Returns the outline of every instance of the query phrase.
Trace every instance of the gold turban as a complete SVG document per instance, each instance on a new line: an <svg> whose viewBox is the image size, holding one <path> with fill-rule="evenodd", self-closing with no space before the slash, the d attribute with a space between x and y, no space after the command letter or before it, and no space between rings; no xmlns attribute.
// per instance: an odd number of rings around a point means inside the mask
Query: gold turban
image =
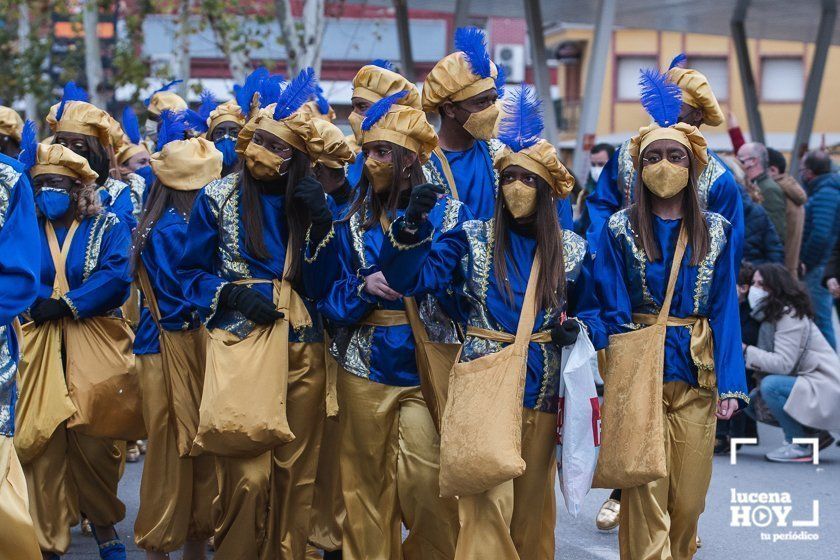
<svg viewBox="0 0 840 560"><path fill-rule="evenodd" d="M686 123L678 123L669 127L661 127L655 123L639 129L639 134L631 139L628 149L637 170L639 166L639 158L649 144L657 140L670 139L678 142L687 148L694 157L695 168L694 170L695 176L699 176L708 164L708 157L707 142L698 128Z"/></svg>
<svg viewBox="0 0 840 560"><path fill-rule="evenodd" d="M323 120L329 122L335 121L336 115L334 109L330 106L327 115L321 113L317 101L310 101L301 106L300 111L309 114L312 119Z"/></svg>
<svg viewBox="0 0 840 560"><path fill-rule="evenodd" d="M324 144L323 151L317 161L328 167L335 169L343 168L345 164L355 162L355 155L353 151L346 141L344 135L340 129L332 123L322 119L312 119L312 124L316 129Z"/></svg>
<svg viewBox="0 0 840 560"><path fill-rule="evenodd" d="M174 92L170 91L161 91L152 95L147 110L153 115L157 116L161 115L163 111L168 110L175 112L179 112L187 109L188 105L184 99Z"/></svg>
<svg viewBox="0 0 840 560"><path fill-rule="evenodd" d="M18 142L21 142L21 137L23 125L23 121L18 113L9 107L4 106L0 106L0 134L11 137Z"/></svg>
<svg viewBox="0 0 840 560"><path fill-rule="evenodd" d="M200 137L166 143L161 151L157 152L151 156L151 166L156 176L164 186L180 191L192 191L200 189L212 181L220 178L222 169L222 155L209 140Z"/></svg>
<svg viewBox="0 0 840 560"><path fill-rule="evenodd" d="M421 164L427 162L431 153L438 144L438 138L433 127L429 124L424 113L420 110L401 105L393 105L387 114L383 116L368 130L362 130L362 144L378 141L387 141L404 147L418 154Z"/></svg>
<svg viewBox="0 0 840 560"><path fill-rule="evenodd" d="M210 138L215 127L224 122L232 122L241 126L245 126L245 119L238 104L233 99L220 104L210 112L207 123L209 126L205 137Z"/></svg>
<svg viewBox="0 0 840 560"><path fill-rule="evenodd" d="M353 80L353 97L359 97L373 103L391 95L403 91L408 91L407 95L397 101L397 104L420 109L420 96L415 85L400 74L374 65L366 65L359 70Z"/></svg>
<svg viewBox="0 0 840 560"><path fill-rule="evenodd" d="M677 67L670 69L667 73L669 80L680 87L682 91L682 101L691 106L701 109L703 114L703 123L710 126L716 126L724 122L724 116L719 104L706 77L696 70Z"/></svg>
<svg viewBox="0 0 840 560"><path fill-rule="evenodd" d="M286 118L278 121L273 119L275 104L271 104L259 111L256 116L247 123L240 132L237 139L235 151L240 155L244 153L253 136L254 132L259 129L264 130L276 136L296 149L308 155L313 163L317 161L324 149L324 143L316 129L312 124L312 120L308 114L298 111Z"/></svg>
<svg viewBox="0 0 840 560"><path fill-rule="evenodd" d="M422 107L424 111L429 112L435 111L444 101L449 100L456 102L464 100L496 87L495 80L499 71L493 62L489 62L491 71L489 77L483 78L473 72L467 59L463 52L457 51L446 56L436 64L427 76L422 89Z"/></svg>
<svg viewBox="0 0 840 560"><path fill-rule="evenodd" d="M574 178L560 161L554 146L548 141L541 139L535 144L516 152L506 146L497 154L494 160L494 166L500 173L509 166L518 166L538 175L546 181L556 196L562 198L567 196L572 190L574 186Z"/></svg>
<svg viewBox="0 0 840 560"><path fill-rule="evenodd" d="M81 101L67 101L60 121L56 120L57 111L60 104L56 104L51 108L46 120L53 133L68 132L96 137L104 147L113 147L115 144L113 136L116 122L106 111L100 109L89 103Z"/></svg>
<svg viewBox="0 0 840 560"><path fill-rule="evenodd" d="M54 174L66 176L79 180L86 185L94 183L98 177L97 173L92 170L87 160L66 147L58 144L38 144L35 164L29 171L31 177L47 174Z"/></svg>
<svg viewBox="0 0 840 560"><path fill-rule="evenodd" d="M144 153L148 154L148 150L144 144L133 144L125 138L119 150L116 154L116 159L118 164L121 165L125 164L131 158L138 154Z"/></svg>

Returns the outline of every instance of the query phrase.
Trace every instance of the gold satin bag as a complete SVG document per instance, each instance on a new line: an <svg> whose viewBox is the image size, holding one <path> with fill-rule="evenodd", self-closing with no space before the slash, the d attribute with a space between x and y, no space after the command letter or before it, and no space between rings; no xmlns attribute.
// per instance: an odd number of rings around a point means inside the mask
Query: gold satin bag
<svg viewBox="0 0 840 560"><path fill-rule="evenodd" d="M676 281L686 247L687 235L683 227L680 232L663 303L656 324L634 331L610 336L606 354L606 370L604 374L604 400L601 409L601 446L592 486L598 488L622 489L640 486L667 476L664 429L662 413L664 355L666 326Z"/></svg>
<svg viewBox="0 0 840 560"><path fill-rule="evenodd" d="M15 410L15 419L16 431L14 439L14 446L22 463L27 463L38 457L58 426L75 413L76 409L69 396L65 380L61 354L61 323L57 321L50 321L37 327L32 321L23 326L22 331L23 335L22 342L26 349L22 356L19 372L19 395Z"/></svg>
<svg viewBox="0 0 840 560"><path fill-rule="evenodd" d="M440 491L442 497L463 496L478 494L521 475L527 466L521 456L522 436L522 414L528 347L536 316L535 303L536 281L539 275L540 264L538 256L533 263L514 342L500 351L469 362L455 364L450 374L448 396L442 420L440 455Z"/></svg>

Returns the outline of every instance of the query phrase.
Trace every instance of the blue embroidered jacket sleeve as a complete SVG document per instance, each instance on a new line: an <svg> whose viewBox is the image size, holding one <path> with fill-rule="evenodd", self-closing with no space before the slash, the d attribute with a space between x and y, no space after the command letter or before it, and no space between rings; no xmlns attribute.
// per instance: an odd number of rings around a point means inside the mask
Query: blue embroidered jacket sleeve
<svg viewBox="0 0 840 560"><path fill-rule="evenodd" d="M598 297L601 307L601 315L607 334L619 334L627 331L629 326L632 322L632 303L627 287L627 283L623 252L620 239L616 239L608 227L603 227L595 258L595 268L598 272L596 283Z"/></svg>
<svg viewBox="0 0 840 560"><path fill-rule="evenodd" d="M590 224L586 234L586 238L591 250L598 250L601 232L605 227L610 216L621 208L620 192L617 186L618 176L618 162L620 150L616 150L608 162L601 174L594 190L586 199Z"/></svg>
<svg viewBox="0 0 840 560"><path fill-rule="evenodd" d="M740 189L732 173L727 169L716 181L709 193L708 210L721 214L733 226L730 240L733 244L735 262L740 262L743 250L744 240L744 212ZM725 165L718 159L719 165ZM717 158L713 153L709 156Z"/></svg>
<svg viewBox="0 0 840 560"><path fill-rule="evenodd" d="M321 242L316 246L307 239L303 249L302 274L303 283L306 288L307 295L312 298L318 300L326 297L333 285L341 276L340 251L339 244L336 238L336 230L340 228L339 223L334 223L331 229Z"/></svg>
<svg viewBox="0 0 840 560"><path fill-rule="evenodd" d="M72 302L71 308L75 309L78 318L86 318L102 315L120 306L128 299L131 282L128 259L131 242L127 226L109 214L103 235L97 263L90 274L78 288L69 291L64 297Z"/></svg>
<svg viewBox="0 0 840 560"><path fill-rule="evenodd" d="M0 182L0 188L6 191L0 199L0 295L0 326L11 324L14 318L28 308L35 300L39 284L40 262L40 238L35 212L32 190L25 175L20 175L16 184L10 187ZM8 196L7 202L2 201Z"/></svg>
<svg viewBox="0 0 840 560"><path fill-rule="evenodd" d="M111 205L109 211L117 215L120 221L127 226L129 232L133 231L137 226L137 222L134 213L134 206L131 197L131 188L125 187L118 195Z"/></svg>
<svg viewBox="0 0 840 560"><path fill-rule="evenodd" d="M598 298L593 271L593 260L591 255L587 253L584 257L580 272L574 282L568 283L567 297L568 301L567 307L569 316L581 320L587 328L588 334L596 350L606 347L608 342L608 337L605 326L601 318L601 306Z"/></svg>
<svg viewBox="0 0 840 560"><path fill-rule="evenodd" d="M336 230L335 237L332 242L334 254L331 265L334 269L333 273L335 281L319 289L326 288L323 296L319 299L318 308L324 316L338 326L351 326L359 323L375 306L377 299L363 290L364 278L355 268L348 221L335 225Z"/></svg>
<svg viewBox="0 0 840 560"><path fill-rule="evenodd" d="M181 280L176 271L176 267L180 261L187 238L187 223L173 221L162 227L154 227L143 254L143 261L148 273L161 313L161 326L168 331L177 331L182 330L189 315L189 305L184 299Z"/></svg>
<svg viewBox="0 0 840 560"><path fill-rule="evenodd" d="M735 249L732 242L733 231L730 229L725 247L716 261L710 294L709 319L714 341L714 357L718 391L720 398L740 398L745 404L748 400L744 361L741 344L741 332L739 314L739 305L736 288L736 278L739 262L735 260Z"/></svg>
<svg viewBox="0 0 840 560"><path fill-rule="evenodd" d="M215 273L215 260L218 250L218 226L212 207L212 202L203 189L194 203L187 231L187 237L182 258L178 266L178 274L181 279L184 296L196 307L203 322L209 321L217 311L220 291L227 282Z"/></svg>
<svg viewBox="0 0 840 560"><path fill-rule="evenodd" d="M574 231L574 222L571 202L568 196L557 201L559 222L563 230Z"/></svg>

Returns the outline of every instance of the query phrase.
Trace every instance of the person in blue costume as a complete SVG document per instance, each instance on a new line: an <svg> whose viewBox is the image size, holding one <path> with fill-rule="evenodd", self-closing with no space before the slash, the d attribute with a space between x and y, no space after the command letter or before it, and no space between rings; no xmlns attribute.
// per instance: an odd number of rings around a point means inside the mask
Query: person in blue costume
<svg viewBox="0 0 840 560"><path fill-rule="evenodd" d="M456 29L454 41L456 50L439 61L426 77L422 92L422 109L428 113L436 112L440 117L441 124L438 132L440 145L430 158L438 173L444 177L447 190L469 207L476 219L488 220L494 216L498 187L498 177L493 165L494 157L504 146L495 138L499 109L497 101L504 95L504 73L490 60L484 31L472 26ZM558 200L558 214L563 228L571 231L573 227L572 209L568 199Z"/></svg>
<svg viewBox="0 0 840 560"><path fill-rule="evenodd" d="M114 214L103 211L96 189L96 175L85 158L59 144L35 146L33 136L31 150L37 153L37 160L29 172L33 182L35 204L40 232L40 281L37 298L28 313L37 326L50 321L64 321L114 315L128 297L130 282L127 265L131 234ZM24 466L29 492L30 509L44 558L55 558L66 552L70 544L70 528L79 522L78 516L80 512L91 522L99 548L99 556L106 560L125 560L125 548L113 526L125 517L125 507L116 494L122 465L123 444L110 439L91 437L69 428L63 421L56 429L41 454ZM53 231L59 247L66 256L65 267L69 290L56 298L56 270L48 243ZM38 356L28 356L34 363Z"/></svg>
<svg viewBox="0 0 840 560"><path fill-rule="evenodd" d="M599 178L594 192L586 199L590 222L586 235L592 250L597 249L600 236L610 216L617 211L632 205L636 180L634 166L628 150L630 145L629 139L616 150ZM733 174L719 157L709 148L708 164L698 179L697 189L701 207L719 214L728 220L733 230L736 262L740 262L744 235L744 216L740 189ZM679 54L672 62L667 74L670 81L679 86L682 92L682 103L678 121L697 127L702 125L716 126L724 122L724 116L706 77L696 70L683 68L686 58L685 54Z"/></svg>
<svg viewBox="0 0 840 560"><path fill-rule="evenodd" d="M397 103L410 106L419 110L421 108L419 92L414 84L398 73L390 61L383 59L376 59L359 69L352 82L353 92L351 98L352 111L347 118L353 134L346 137L348 143L357 155L355 162L347 168L347 177L351 186L355 189L363 175L365 157L361 150L362 134L361 125L370 106L378 101L401 91L407 91L406 95L398 100Z"/></svg>
<svg viewBox="0 0 840 560"><path fill-rule="evenodd" d="M667 477L641 486L621 490L619 543L622 559L670 557L679 560L691 559L696 551L697 522L703 510L711 473L716 418L727 421L748 400L741 340L736 279L739 264L736 258L736 231L722 215L702 209L698 187L705 166L711 162L705 139L695 126L678 121L681 104L680 89L654 69L642 73L642 103L655 122L639 131L628 145L636 179L633 205L610 216L597 249L598 293L602 307L602 317L610 334L619 334L654 323L664 299L672 265L678 268L665 339L663 405ZM684 235L688 246L681 262L673 263L680 235Z"/></svg>
<svg viewBox="0 0 840 560"><path fill-rule="evenodd" d="M154 176L150 164L150 153L142 140L138 121L133 109L130 105L124 108L122 116L121 129L117 127L116 132L122 132L118 139L119 146L115 151L117 164L121 179L129 185L134 212L134 216L137 220L141 213L147 190L154 183Z"/></svg>
<svg viewBox="0 0 840 560"><path fill-rule="evenodd" d="M24 560L40 560L41 556L35 529L27 507L27 486L22 468L13 444L15 428L15 411L18 394L17 380L20 350L20 344L15 328L16 318L34 302L38 290L40 242L31 189L23 163L0 153L0 292L3 296L0 300L0 466L0 527L0 550L10 558L20 558ZM23 128L23 135L35 136L34 124L30 122ZM22 138L19 130L16 142Z"/></svg>
<svg viewBox="0 0 840 560"><path fill-rule="evenodd" d="M22 130L24 123L20 115L12 108L0 104L0 154L6 155L10 158L18 158L20 151Z"/></svg>
<svg viewBox="0 0 840 560"><path fill-rule="evenodd" d="M542 263L536 285L537 311L528 353L523 405L523 447L526 466L525 475L480 494L459 497L460 530L455 558L535 558L554 554L554 487L545 483L556 474L555 441L562 347L573 344L579 335L589 336L597 349L606 345L606 335L599 316L599 304L595 294L592 261L582 237L561 228L555 210L557 198L569 195L575 181L560 162L553 146L539 137L543 127L539 101L532 90L524 87L508 98L498 134L504 146L497 154L494 165L500 177L501 190L495 202L493 219L467 221L438 235L429 235L438 229L422 200L422 187L416 188L405 215L393 223L381 249L380 260L384 274L393 289L407 296L452 289L462 302L467 328L460 359L464 363L495 353L506 344L499 341L516 332L533 261L538 257Z"/></svg>
<svg viewBox="0 0 840 560"><path fill-rule="evenodd" d="M250 458L216 456L216 468L220 492L214 503L215 558L304 558L324 414L325 386L323 326L314 303L308 299L308 284L302 280L302 250L305 237L318 244L332 232L332 215L321 185L311 176L311 168L324 146L309 117L298 110L315 89L314 71L307 67L274 99L261 95L261 102L266 104L238 135L237 150L243 163L237 171L206 186L197 197L188 223L186 248L178 268L185 296L208 328L227 332L232 340L243 340L258 327L272 325L286 316L272 302L272 281L288 278L293 288L289 310L289 377L286 414L295 439ZM241 284L253 280L270 283Z"/></svg>
<svg viewBox="0 0 840 560"><path fill-rule="evenodd" d="M347 510L342 543L344 557L386 560L397 557L441 560L453 557L458 527L456 501L439 497L439 440L432 417L422 396L413 334L401 295L389 286L380 268L380 249L387 245L387 223L405 213L413 187L418 187L429 204L430 219L439 234L457 227L470 216L465 205L443 194L443 186L428 183L422 168L438 141L422 110L398 103L411 93L402 90L369 106L360 128L365 161L356 199L343 219L335 224L335 234L320 244L308 243L306 253L308 276L319 299L319 308L335 329L331 351L339 363L338 392L342 437L339 455L342 489ZM440 342L458 342L455 326L443 313L437 297L418 293L419 312L431 337ZM409 530L406 541L401 538L401 520Z"/></svg>
<svg viewBox="0 0 840 560"><path fill-rule="evenodd" d="M188 104L182 97L171 89L182 83L183 79L177 79L164 84L143 101L147 111L147 118L144 125L144 139L150 152L154 150L156 145L158 130L160 125L162 113L167 110L179 113L188 109Z"/></svg>
<svg viewBox="0 0 840 560"><path fill-rule="evenodd" d="M193 359L178 362L179 368L189 364L204 365L203 347L188 333L200 327L196 311L186 299L176 270L187 242L188 219L195 199L200 189L221 176L222 155L209 140L202 138L183 140L185 124L178 115L165 111L158 137L159 150L150 159L157 179L151 187L147 204L139 223L132 249L132 271L141 284L147 281L155 301L142 309L134 347L143 396L144 419L148 435L148 445L140 489L140 504L134 529L137 546L146 551L147 560L165 560L169 553L183 547L183 558L190 560L203 559L207 539L212 536L211 503L215 493L215 470L213 456L180 457L174 419L169 411L175 410L161 355L160 327L171 333L168 344L179 344L184 355L193 355ZM195 377L203 378L203 370L192 373Z"/></svg>
<svg viewBox="0 0 840 560"><path fill-rule="evenodd" d="M346 168L354 162L356 157L340 129L329 121L313 117L313 123L324 142L324 148L314 168L314 175L322 185L326 194L330 196L334 205L334 219L339 220L345 216L354 199L354 190L346 177Z"/></svg>
<svg viewBox="0 0 840 560"><path fill-rule="evenodd" d="M111 176L111 170L117 170L115 150L119 148L119 124L106 112L89 103L87 93L72 82L68 82L65 86L61 102L52 108L46 120L54 134L53 144L62 145L86 159L97 175L96 183L103 209L116 215L131 231L136 225L130 185Z"/></svg>

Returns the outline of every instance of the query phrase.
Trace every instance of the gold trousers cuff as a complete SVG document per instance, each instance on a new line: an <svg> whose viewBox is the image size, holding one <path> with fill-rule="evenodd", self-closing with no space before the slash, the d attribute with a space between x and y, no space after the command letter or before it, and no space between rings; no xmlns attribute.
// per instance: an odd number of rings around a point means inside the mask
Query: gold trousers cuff
<svg viewBox="0 0 840 560"><path fill-rule="evenodd" d="M35 530L29 511L29 502L27 494L25 477L11 438L0 436L0 558L20 560L41 560L41 555Z"/></svg>
<svg viewBox="0 0 840 560"><path fill-rule="evenodd" d="M314 491L309 539L309 543L321 550L332 551L341 549L342 543L342 525L346 516L340 481L339 456L339 447L341 440L340 426L337 418L327 418L325 421Z"/></svg>

